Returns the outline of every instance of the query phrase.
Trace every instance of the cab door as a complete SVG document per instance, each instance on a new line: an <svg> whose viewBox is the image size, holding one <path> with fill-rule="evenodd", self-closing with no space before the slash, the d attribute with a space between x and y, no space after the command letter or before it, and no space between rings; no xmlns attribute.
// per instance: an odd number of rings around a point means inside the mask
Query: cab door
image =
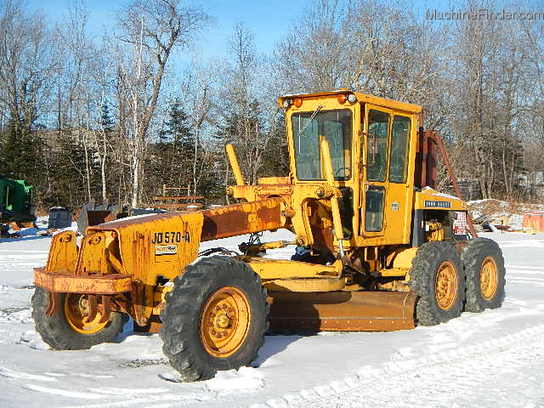
<svg viewBox="0 0 544 408"><path fill-rule="evenodd" d="M382 107L366 104L364 125L363 168L360 234L368 245L405 243L411 220L411 211L412 193L408 176L409 166L408 162L410 143L410 136L413 132L412 119L409 115L405 115Z"/></svg>

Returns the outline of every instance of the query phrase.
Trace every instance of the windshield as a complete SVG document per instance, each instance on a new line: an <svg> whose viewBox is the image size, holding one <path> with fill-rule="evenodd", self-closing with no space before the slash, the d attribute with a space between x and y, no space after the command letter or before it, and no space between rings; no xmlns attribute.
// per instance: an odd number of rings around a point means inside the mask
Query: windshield
<svg viewBox="0 0 544 408"><path fill-rule="evenodd" d="M352 114L350 110L344 109L342 110L318 111L292 114L292 125L294 141L297 178L301 180L320 180L324 179L322 171L323 164L321 160L319 141L321 137L325 137L329 144L335 180L348 180L351 176L351 151L352 129Z"/></svg>

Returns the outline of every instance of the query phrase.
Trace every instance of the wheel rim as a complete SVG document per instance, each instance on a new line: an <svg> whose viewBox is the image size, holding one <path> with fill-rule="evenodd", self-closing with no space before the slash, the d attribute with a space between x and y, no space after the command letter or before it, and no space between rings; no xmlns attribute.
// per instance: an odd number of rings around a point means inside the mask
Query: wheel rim
<svg viewBox="0 0 544 408"><path fill-rule="evenodd" d="M480 272L480 289L482 297L487 300L491 300L494 296L497 290L498 284L498 280L497 267L495 261L491 256L484 258Z"/></svg>
<svg viewBox="0 0 544 408"><path fill-rule="evenodd" d="M108 322L100 322L102 315L99 308L93 319L89 320L89 318L91 311L89 295L79 294L65 294L64 309L65 317L68 324L73 330L81 334L92 335L97 333L107 326Z"/></svg>
<svg viewBox="0 0 544 408"><path fill-rule="evenodd" d="M457 296L458 280L456 268L451 262L446 261L441 263L436 274L435 289L435 297L438 305L441 309L446 310L450 309L455 302Z"/></svg>
<svg viewBox="0 0 544 408"><path fill-rule="evenodd" d="M212 294L209 298L202 311L202 315L200 325L200 338L205 349L210 355L220 358L226 358L238 351L246 339L250 324L251 317L249 303L245 294L239 289L232 287L224 287Z"/></svg>

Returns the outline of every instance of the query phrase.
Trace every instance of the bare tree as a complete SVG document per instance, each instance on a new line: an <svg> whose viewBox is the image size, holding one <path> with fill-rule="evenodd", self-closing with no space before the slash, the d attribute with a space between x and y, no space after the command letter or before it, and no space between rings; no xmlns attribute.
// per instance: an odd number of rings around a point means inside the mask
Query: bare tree
<svg viewBox="0 0 544 408"><path fill-rule="evenodd" d="M224 81L221 93L222 104L219 108L222 119L221 130L223 134L222 143L229 142L237 144L238 152L246 179L251 183L256 183L257 179L265 158L269 141L269 133L261 111L262 89L258 81L259 73L262 69L262 62L256 51L253 34L243 24L239 24L234 27L230 43L230 58L225 66ZM228 182L228 166L225 166L225 181Z"/></svg>
<svg viewBox="0 0 544 408"><path fill-rule="evenodd" d="M65 131L72 134L82 146L84 151L84 179L86 195L86 201L90 201L92 197L92 160L90 147L93 142L93 136L90 131L93 113L90 102L93 98L92 73L93 69L92 62L96 56L95 50L86 33L86 28L88 17L87 10L81 2L76 2L71 5L65 24L59 30L59 43L63 48L63 68L61 72L65 98L64 114L60 113L58 127L59 132ZM67 125L68 129L63 129Z"/></svg>
<svg viewBox="0 0 544 408"><path fill-rule="evenodd" d="M52 33L46 25L43 16L37 13L29 13L18 1L7 0L0 3L0 172L13 177L24 178L34 185L41 187L35 196L38 201L51 193L50 166L41 160L43 142L35 134L36 127L40 125L37 121L47 113L47 103L50 97L51 85L50 79L58 68Z"/></svg>
<svg viewBox="0 0 544 408"><path fill-rule="evenodd" d="M2 112L8 112L16 127L30 128L34 123L49 96L48 78L58 67L52 51L52 37L46 27L42 16L36 14L29 16L17 1L7 0L0 7L0 89L0 103L2 107Z"/></svg>
<svg viewBox="0 0 544 408"><path fill-rule="evenodd" d="M523 101L528 101L531 85L527 80L529 72L528 60L530 56L526 39L520 34L523 30L518 21L504 21L467 19L458 23L454 39L455 46L449 57L452 62L448 73L452 79L452 83L458 85L448 93L456 109L449 118L456 142L466 146L464 160L459 163L460 170L478 180L483 198L490 198L500 196L510 199L514 196L519 175L523 170L523 142L525 134L520 125L523 121L522 116L527 107ZM475 11L483 7L493 8L492 4L485 2L468 1L466 5L467 9Z"/></svg>
<svg viewBox="0 0 544 408"><path fill-rule="evenodd" d="M214 78L211 66L204 70L194 70L192 74L188 76L184 84L184 89L183 93L188 96L189 114L192 120L192 130L194 134L194 148L192 166L192 194L197 195L199 184L205 172L205 168L209 162L210 156L210 152L203 149L203 131L206 125L209 120L212 107L213 82Z"/></svg>
<svg viewBox="0 0 544 408"><path fill-rule="evenodd" d="M131 134L132 144L131 166L133 185L131 203L134 208L139 204L142 187L143 169L143 162L145 154L146 141L159 98L167 63L175 47L186 45L201 28L207 17L202 11L194 8L180 6L179 0L153 0L149 1L137 0L130 3L120 16L120 21L123 32L121 39L133 47L132 64L125 66L120 64L119 73L120 85L123 89L123 93L127 98L125 103L131 114L130 118L131 126L124 129Z"/></svg>
<svg viewBox="0 0 544 408"><path fill-rule="evenodd" d="M311 91L337 88L343 86L348 86L346 74L352 71L350 65L353 61L348 60L348 50L351 46L346 35L345 16L345 8L342 2L338 0L319 0L315 5L305 12L300 21L296 26L286 37L275 51L276 71L278 86L281 92L304 91Z"/></svg>

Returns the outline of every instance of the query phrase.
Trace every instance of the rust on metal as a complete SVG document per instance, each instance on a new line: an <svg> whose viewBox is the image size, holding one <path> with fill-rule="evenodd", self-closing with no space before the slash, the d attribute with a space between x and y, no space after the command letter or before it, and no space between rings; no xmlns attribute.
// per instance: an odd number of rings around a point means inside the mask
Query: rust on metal
<svg viewBox="0 0 544 408"><path fill-rule="evenodd" d="M544 211L532 211L523 215L523 230L529 232L535 233L540 232L544 232Z"/></svg>
<svg viewBox="0 0 544 408"><path fill-rule="evenodd" d="M196 220L189 218L190 214L196 214L203 219L203 225L201 231L200 241L205 241L274 229L282 227L281 212L282 198L272 198L248 203L237 204L201 211L197 213L176 213L156 214L145 217L138 217L118 220L98 226L89 228L88 234L101 231L116 231L121 235L124 228L139 228L144 222L150 231L154 224L159 231L160 229L159 223L163 225L176 225L187 221L196 226ZM142 256L143 252L149 245L143 244L141 250L131 256L131 260ZM121 251L123 258L127 256L126 251L123 247L127 242L121 242ZM195 252L198 248L198 240L192 239L191 243L195 245ZM195 258L189 250L187 263ZM138 245L130 246L134 249ZM92 271L93 266L89 265ZM83 245L88 245L85 241ZM142 267L144 263L139 263Z"/></svg>
<svg viewBox="0 0 544 408"><path fill-rule="evenodd" d="M85 249L82 253L81 268L78 267L78 273L82 273L85 269L93 273L100 271L105 274L119 273L132 275L134 281L139 281L146 285L155 286L158 274L170 280L179 275L187 264L193 261L197 256L202 231L203 215L202 211L194 212L164 213L118 220L113 222L91 227L87 230L87 237L96 234L102 234L106 239L101 249L102 244L90 245L84 240ZM101 250L103 254L96 257L103 262L97 263L91 256L91 252L100 253Z"/></svg>
<svg viewBox="0 0 544 408"><path fill-rule="evenodd" d="M309 293L275 292L270 294L271 299L270 324L273 329L301 329L313 331L388 331L415 328L414 311L416 295L410 292L360 291L356 292L342 291L337 292Z"/></svg>
<svg viewBox="0 0 544 408"><path fill-rule="evenodd" d="M94 321L98 313L98 305L97 296L95 295L88 295L87 298L87 305L88 313L86 317L87 317L88 321Z"/></svg>
<svg viewBox="0 0 544 408"><path fill-rule="evenodd" d="M137 324L141 326L146 326L153 313L154 287L139 281L134 281L132 287L131 297L133 305L133 317Z"/></svg>
<svg viewBox="0 0 544 408"><path fill-rule="evenodd" d="M104 275L112 274L116 272L111 263L102 261L108 258L108 253L114 250L113 246L115 246L116 242L111 231L92 231L85 236L81 243L81 252L84 256L79 257L76 268L75 274L81 276L90 276L91 274Z"/></svg>
<svg viewBox="0 0 544 408"><path fill-rule="evenodd" d="M75 271L78 254L76 234L72 231L64 231L53 236L46 266L46 270L64 273L72 273Z"/></svg>
<svg viewBox="0 0 544 408"><path fill-rule="evenodd" d="M99 323L105 323L105 322L109 321L112 309L111 296L107 295L102 295L102 315L100 320Z"/></svg>
<svg viewBox="0 0 544 408"><path fill-rule="evenodd" d="M156 204L156 207L159 208L167 209L176 211L187 210L195 209L199 209L203 207L203 203L169 203L167 204Z"/></svg>
<svg viewBox="0 0 544 408"><path fill-rule="evenodd" d="M175 219L181 216L179 213L161 213L159 214L153 214L145 215L134 217L130 217L116 220L108 222L108 223L90 227L90 230L106 230L117 229L130 226L143 224L142 222L154 221Z"/></svg>
<svg viewBox="0 0 544 408"><path fill-rule="evenodd" d="M123 275L117 274L98 276L88 276L66 275L49 272L41 268L34 268L35 285L41 287L50 292L65 293L97 294L110 295L132 291L132 279L130 275Z"/></svg>
<svg viewBox="0 0 544 408"><path fill-rule="evenodd" d="M60 294L51 292L49 292L48 297L49 301L48 306L45 312L47 316L52 316L56 314L57 314L60 309L60 305L61 301L60 298Z"/></svg>
<svg viewBox="0 0 544 408"><path fill-rule="evenodd" d="M155 201L160 201L181 200L187 201L190 200L202 200L206 198L203 196L154 196L153 199Z"/></svg>
<svg viewBox="0 0 544 408"><path fill-rule="evenodd" d="M280 228L282 226L281 217L281 204L282 200L278 197L265 200L257 201L249 203L236 204L218 208L203 211L204 221L202 230L201 241L205 241L245 234Z"/></svg>
<svg viewBox="0 0 544 408"><path fill-rule="evenodd" d="M436 185L438 174L437 169L436 150L439 153L447 172L455 194L458 198L463 199L462 194L445 146L443 140L436 131L428 130L423 131L422 128L419 133L418 150L416 157L416 184L420 187L430 186L433 189ZM470 216L467 212L467 222L471 235L475 238L478 236Z"/></svg>
<svg viewBox="0 0 544 408"><path fill-rule="evenodd" d="M342 290L345 286L345 281L342 279L324 278L291 279L281 279L266 281L264 282L264 286L271 291L307 292L325 292Z"/></svg>

